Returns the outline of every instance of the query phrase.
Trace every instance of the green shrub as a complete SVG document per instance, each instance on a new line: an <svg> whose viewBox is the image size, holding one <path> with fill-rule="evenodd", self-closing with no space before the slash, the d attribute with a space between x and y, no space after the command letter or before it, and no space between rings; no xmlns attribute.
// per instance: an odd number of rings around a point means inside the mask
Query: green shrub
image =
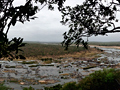
<svg viewBox="0 0 120 90"><path fill-rule="evenodd" d="M78 86L80 89L81 90L116 90L120 89L120 87L118 83L120 72L119 70L111 69L105 69L102 71L94 71L96 72L89 75L89 76L85 78L81 81L79 82Z"/></svg>
<svg viewBox="0 0 120 90"><path fill-rule="evenodd" d="M71 82L64 84L62 88L59 90L78 90L78 88L76 84L76 82Z"/></svg>
<svg viewBox="0 0 120 90"><path fill-rule="evenodd" d="M48 90L60 90L62 87L63 86L59 84L57 85L56 85L52 87L46 87L43 89Z"/></svg>
<svg viewBox="0 0 120 90"><path fill-rule="evenodd" d="M25 87L25 88L22 89L24 90L36 90L34 88L30 86L29 88Z"/></svg>
<svg viewBox="0 0 120 90"><path fill-rule="evenodd" d="M63 85L62 88L57 89L53 89L52 87L47 88L44 90L120 90L120 70L110 69L105 69L101 71L96 71L83 79L79 82L78 83L74 82L70 82Z"/></svg>
<svg viewBox="0 0 120 90"><path fill-rule="evenodd" d="M6 86L2 84L0 84L0 90L10 90L9 87Z"/></svg>

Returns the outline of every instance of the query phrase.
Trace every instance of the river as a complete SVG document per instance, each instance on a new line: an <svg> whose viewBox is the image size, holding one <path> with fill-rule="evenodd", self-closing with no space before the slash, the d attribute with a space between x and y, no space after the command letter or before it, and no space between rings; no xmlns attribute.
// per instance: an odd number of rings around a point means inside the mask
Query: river
<svg viewBox="0 0 120 90"><path fill-rule="evenodd" d="M28 78L35 78L33 79L38 80L51 79L58 80L60 81L53 84L43 84L31 85L33 84L29 85L22 85L15 83L10 83L6 81L5 84L6 85L14 88L14 90L22 90L23 87L27 87L31 86L35 88L36 89L38 89L51 86L58 84L63 84L67 82L73 81L77 81L77 79L74 79L70 77L67 79L61 79L60 74L62 73L60 73L61 71L65 73L75 73L75 72L78 68L81 73L83 71L84 73L84 70L77 67L73 67L72 65L72 67L64 68L62 66L58 68L59 67L53 66L41 66L33 68L30 68L29 65L23 65L15 61L9 61L11 62L5 61L1 61L0 63L2 64L2 68L5 69L7 69L3 66L9 65L13 66L17 65L21 65L24 67L22 68L10 68L7 70L12 70L17 71L18 74L16 76L14 73L2 73L3 76L7 78L8 78L8 74L9 74L9 77L13 77L19 79L21 79L21 77ZM102 51L106 52L105 54L101 54L101 57L99 59L105 58L110 62L108 63L112 63L116 64L120 62L120 49L110 48L99 47L99 49L104 50ZM37 76L45 76L47 78L41 78ZM102 69L97 67L96 66L96 71L98 68L98 70ZM37 70L38 70L38 72L34 71ZM39 75L36 76L36 74L37 74ZM1 69L0 69L1 71L3 70ZM66 71L67 70L69 71Z"/></svg>

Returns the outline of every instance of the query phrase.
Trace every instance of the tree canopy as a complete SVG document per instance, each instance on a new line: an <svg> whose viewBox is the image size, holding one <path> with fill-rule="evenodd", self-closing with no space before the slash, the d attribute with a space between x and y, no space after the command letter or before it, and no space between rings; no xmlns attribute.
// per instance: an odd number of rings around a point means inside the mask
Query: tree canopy
<svg viewBox="0 0 120 90"><path fill-rule="evenodd" d="M86 49L87 47L87 41L85 41L84 42L83 37L90 37L94 35L96 36L101 35L106 35L107 33L111 33L120 32L120 26L117 26L116 23L119 22L117 15L119 14L120 4L120 0L84 0L83 4L79 5L78 3L75 7L68 6L64 7L64 2L67 0L25 0L25 1L24 5L15 6L14 3L15 0L1 0L0 3L0 47L0 58L9 56L11 58L16 57L14 58L22 57L19 55L17 55L19 48L20 47L25 45L26 44L22 44L23 38L13 38L12 40L8 40L7 35L9 30L11 26L15 26L17 22L20 22L24 24L24 22L29 21L36 18L35 15L38 12L43 8L46 6L47 6L49 10L53 10L54 8L54 6L52 5L56 4L58 5L58 9L62 14L62 19L61 23L64 25L68 25L69 27L69 31L64 33L64 40L62 43L66 48L73 43L77 43L76 44L78 47L81 42L83 44ZM14 46L13 44L17 45L17 47L15 48L10 48ZM11 54L14 52L15 55ZM39 6L38 4L39 2Z"/></svg>
<svg viewBox="0 0 120 90"><path fill-rule="evenodd" d="M20 58L24 58L23 56L19 55L18 54L19 49L20 51L19 47L21 47L25 45L23 42L22 44L23 38L19 37L20 38L16 38L16 37L11 40L8 39L7 36L9 30L11 26L15 26L17 22L20 22L24 24L25 21L31 21L29 20L34 19L37 17L33 16L45 6L48 6L48 9L52 10L54 9L53 4L57 4L58 5L58 9L60 10L62 6L65 1L66 0L25 0L26 2L25 1L24 5L15 6L14 3L15 0L0 0L0 58L7 57L9 58L7 59ZM40 6L36 5L39 3Z"/></svg>
<svg viewBox="0 0 120 90"><path fill-rule="evenodd" d="M79 4L74 7L67 6L67 7L62 8L61 13L62 11L62 19L61 23L64 25L68 25L69 27L69 31L64 33L64 40L62 44L67 48L67 47L73 43L75 43L79 46L80 42L81 43L87 48L87 40L86 43L83 39L83 37L90 37L94 35L95 36L102 35L106 35L107 33L111 33L120 32L120 26L117 26L116 24L119 20L118 21L117 15L119 14L120 4L120 0L84 0L83 4L81 5L79 5Z"/></svg>

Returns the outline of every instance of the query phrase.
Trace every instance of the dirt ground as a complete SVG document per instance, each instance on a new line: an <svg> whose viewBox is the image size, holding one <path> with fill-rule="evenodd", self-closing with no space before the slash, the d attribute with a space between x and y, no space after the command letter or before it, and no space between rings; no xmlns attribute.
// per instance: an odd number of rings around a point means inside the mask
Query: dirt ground
<svg viewBox="0 0 120 90"><path fill-rule="evenodd" d="M94 47L98 47L107 48L111 48L120 49L120 46L102 46L94 45L90 45L88 46Z"/></svg>

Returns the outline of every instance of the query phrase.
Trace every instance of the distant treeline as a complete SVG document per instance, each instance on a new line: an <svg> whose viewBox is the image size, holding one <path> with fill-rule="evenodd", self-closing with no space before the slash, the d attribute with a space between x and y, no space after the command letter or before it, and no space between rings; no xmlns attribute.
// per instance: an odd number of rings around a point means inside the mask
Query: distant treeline
<svg viewBox="0 0 120 90"><path fill-rule="evenodd" d="M92 45L106 46L120 46L120 42L90 42L87 44Z"/></svg>

